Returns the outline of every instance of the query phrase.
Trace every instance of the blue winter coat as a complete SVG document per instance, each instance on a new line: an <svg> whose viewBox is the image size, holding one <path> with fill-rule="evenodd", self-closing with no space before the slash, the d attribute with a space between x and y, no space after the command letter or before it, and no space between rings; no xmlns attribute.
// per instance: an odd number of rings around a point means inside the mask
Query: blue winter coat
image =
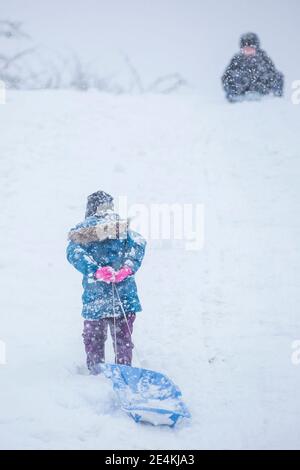
<svg viewBox="0 0 300 470"><path fill-rule="evenodd" d="M99 267L110 266L116 271L125 265L129 266L134 274L116 285L125 313L135 313L141 311L141 305L138 296L134 275L141 265L144 255L146 242L140 235L135 232L128 230L125 237L121 237L113 239L106 239L102 241L84 238L83 243L70 242L67 248L67 259L75 268L83 274L83 286L84 290L82 298L83 304L82 316L88 320L96 320L106 317L111 317L114 315L113 306L113 292L112 285L95 279L94 275ZM70 233L75 233L83 229L97 226L102 223L103 219L100 215L87 218L84 222L77 225ZM117 316L122 316L122 311L117 300L115 298L115 312Z"/></svg>

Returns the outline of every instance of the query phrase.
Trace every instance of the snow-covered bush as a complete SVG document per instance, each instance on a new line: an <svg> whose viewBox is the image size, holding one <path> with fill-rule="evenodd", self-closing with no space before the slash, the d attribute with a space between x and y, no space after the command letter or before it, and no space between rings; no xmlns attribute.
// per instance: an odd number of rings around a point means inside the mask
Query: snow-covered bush
<svg viewBox="0 0 300 470"><path fill-rule="evenodd" d="M77 56L69 53L61 54L43 47L34 47L30 35L23 31L22 23L6 20L0 20L0 78L5 84L6 88L17 89L74 89L84 91L91 89L95 89L103 92L115 94L134 93L170 93L178 90L187 84L186 80L178 73L170 74L159 77L149 84L145 84L138 70L128 56L124 55L118 72L103 74L96 62L87 64Z"/></svg>

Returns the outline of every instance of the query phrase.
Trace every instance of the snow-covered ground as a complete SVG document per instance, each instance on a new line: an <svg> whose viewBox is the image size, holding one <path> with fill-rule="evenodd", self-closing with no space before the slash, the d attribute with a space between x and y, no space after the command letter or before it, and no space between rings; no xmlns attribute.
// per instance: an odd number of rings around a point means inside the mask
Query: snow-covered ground
<svg viewBox="0 0 300 470"><path fill-rule="evenodd" d="M300 448L300 366L291 364L292 342L300 338L300 256L299 252L300 170L300 106L294 106L286 99L230 106L224 101L205 101L196 94L181 96L107 96L96 93L56 92L9 92L7 105L0 105L1 133L0 147L1 167L0 193L1 213L1 310L0 339L7 344L7 365L0 365L0 447L4 449L23 448L106 449ZM186 251L183 243L159 243L149 240L146 258L137 279L144 310L135 323L134 341L148 367L165 373L180 386L193 419L173 430L137 425L117 408L111 385L105 378L80 375L76 367L85 363L81 335L81 276L65 260L67 230L83 218L86 196L99 188L116 195L127 195L130 203L205 203L205 245L201 251ZM109 343L108 359L112 359L112 349Z"/></svg>

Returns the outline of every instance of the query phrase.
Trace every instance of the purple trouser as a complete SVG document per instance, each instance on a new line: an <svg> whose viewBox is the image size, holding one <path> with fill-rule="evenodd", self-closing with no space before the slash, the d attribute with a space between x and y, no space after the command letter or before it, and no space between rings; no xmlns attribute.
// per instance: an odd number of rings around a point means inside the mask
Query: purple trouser
<svg viewBox="0 0 300 470"><path fill-rule="evenodd" d="M115 318L116 332L114 326L114 319L113 317L90 321L85 319L84 324L83 336L87 360L87 365L90 370L95 366L105 362L105 342L107 338L107 330L109 325L112 338L115 355L115 363L120 364L131 365L132 359L132 350L134 346L131 339L133 328L133 324L136 316L134 313L126 315L126 319L123 317L119 317ZM117 344L115 346L115 335Z"/></svg>

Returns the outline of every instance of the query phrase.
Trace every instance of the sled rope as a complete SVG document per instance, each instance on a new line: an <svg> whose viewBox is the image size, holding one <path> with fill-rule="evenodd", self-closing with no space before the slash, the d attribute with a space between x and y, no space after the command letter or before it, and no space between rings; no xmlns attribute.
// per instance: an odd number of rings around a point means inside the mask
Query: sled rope
<svg viewBox="0 0 300 470"><path fill-rule="evenodd" d="M118 354L117 347L117 343L116 326L116 314L115 303L115 299L114 284L112 284L112 296L113 302L114 326L114 336L115 354L115 363L117 363Z"/></svg>
<svg viewBox="0 0 300 470"><path fill-rule="evenodd" d="M129 334L131 337L131 331L128 322L126 314L121 300L119 294L117 287L114 282L113 284L112 282L113 302L114 324L115 341L116 355L117 358L117 352L116 333L115 322L116 316L115 299L116 297L119 304L126 323ZM135 345L134 346L136 356L140 365L141 365L141 361L140 356L137 349Z"/></svg>

